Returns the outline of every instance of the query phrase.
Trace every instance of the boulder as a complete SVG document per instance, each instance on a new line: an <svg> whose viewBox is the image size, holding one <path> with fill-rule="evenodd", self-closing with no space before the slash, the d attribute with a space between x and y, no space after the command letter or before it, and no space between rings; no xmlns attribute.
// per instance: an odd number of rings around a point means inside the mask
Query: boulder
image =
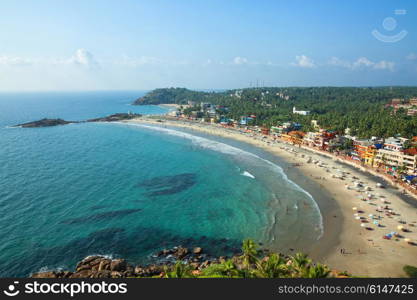
<svg viewBox="0 0 417 300"><path fill-rule="evenodd" d="M98 266L103 258L104 257L98 256L91 256L87 257L77 264L76 268L76 272L83 270L87 270L92 269L92 267L97 265L97 270L98 268Z"/></svg>
<svg viewBox="0 0 417 300"><path fill-rule="evenodd" d="M125 271L127 267L127 263L126 260L122 259L114 259L116 260L112 260L110 264L110 270L113 271Z"/></svg>
<svg viewBox="0 0 417 300"><path fill-rule="evenodd" d="M36 273L31 275L31 278L60 278L57 275L57 273L53 271L49 271L51 272L42 272Z"/></svg>
<svg viewBox="0 0 417 300"><path fill-rule="evenodd" d="M98 267L98 271L109 270L110 270L110 268L111 260L109 259L104 259L102 260L101 260Z"/></svg>
<svg viewBox="0 0 417 300"><path fill-rule="evenodd" d="M86 269L79 271L78 271L72 274L69 278L90 278L93 273L93 271L89 270L84 270Z"/></svg>
<svg viewBox="0 0 417 300"><path fill-rule="evenodd" d="M111 271L111 278L120 278L124 277L122 275L122 273L115 271Z"/></svg>
<svg viewBox="0 0 417 300"><path fill-rule="evenodd" d="M91 275L89 276L92 278L112 278L111 273L109 270L103 270L99 271L93 271Z"/></svg>
<svg viewBox="0 0 417 300"><path fill-rule="evenodd" d="M193 253L197 255L201 254L202 252L202 248L200 247L196 247L193 249Z"/></svg>
<svg viewBox="0 0 417 300"><path fill-rule="evenodd" d="M181 259L185 257L189 252L187 248L183 247L178 247L175 253L173 254L177 259Z"/></svg>

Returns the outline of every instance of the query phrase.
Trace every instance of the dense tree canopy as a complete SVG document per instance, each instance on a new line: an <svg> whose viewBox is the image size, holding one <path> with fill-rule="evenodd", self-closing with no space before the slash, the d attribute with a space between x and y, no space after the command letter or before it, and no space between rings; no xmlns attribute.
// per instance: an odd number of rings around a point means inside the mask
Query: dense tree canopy
<svg viewBox="0 0 417 300"><path fill-rule="evenodd" d="M286 121L293 121L301 123L306 131L312 129L311 120L317 120L321 127L342 132L347 128L351 128L351 134L361 137L379 136L384 137L400 134L405 137L410 137L417 134L417 116L407 116L406 112L400 109L395 115L390 108L384 106L394 98L408 99L412 97L417 97L417 87L295 87L281 88L265 87L236 90L231 90L219 92L203 92L193 91L183 88L158 89L137 100L135 104L152 104L171 103L184 104L188 101L205 102L228 106L230 111L225 115L230 118L237 119L244 115L253 114L257 116L254 124L271 126ZM291 113L294 106L299 110L307 110L311 113L306 116Z"/></svg>

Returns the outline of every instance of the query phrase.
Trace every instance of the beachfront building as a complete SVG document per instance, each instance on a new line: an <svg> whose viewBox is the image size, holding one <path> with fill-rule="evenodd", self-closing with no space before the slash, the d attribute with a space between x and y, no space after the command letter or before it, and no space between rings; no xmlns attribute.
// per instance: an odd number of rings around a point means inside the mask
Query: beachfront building
<svg viewBox="0 0 417 300"><path fill-rule="evenodd" d="M321 149L326 150L328 149L330 144L331 144L330 141L336 138L336 136L335 132L334 132L321 129L320 130L319 132L307 132L305 136L304 135L303 143L308 146L312 147L316 147Z"/></svg>
<svg viewBox="0 0 417 300"><path fill-rule="evenodd" d="M332 152L336 150L336 149L340 149L343 145L345 143L346 139L344 136L336 135L335 137L325 142L325 146L326 150Z"/></svg>
<svg viewBox="0 0 417 300"><path fill-rule="evenodd" d="M249 125L249 122L253 120L254 120L255 116L242 116L239 122L239 124L245 126Z"/></svg>
<svg viewBox="0 0 417 300"><path fill-rule="evenodd" d="M276 126L272 126L271 129L272 132L278 135L286 134L290 132L291 131L298 131L301 129L302 125L298 123L292 122L285 122L281 124L283 125Z"/></svg>
<svg viewBox="0 0 417 300"><path fill-rule="evenodd" d="M408 139L399 137L390 137L386 139L384 143L384 149L395 151L401 151L404 149L404 145L407 140L408 142Z"/></svg>
<svg viewBox="0 0 417 300"><path fill-rule="evenodd" d="M303 143L303 139L305 135L305 132L299 131L289 131L291 132L281 134L281 139L282 139L287 142L296 145L300 145Z"/></svg>
<svg viewBox="0 0 417 300"><path fill-rule="evenodd" d="M368 146L364 154L363 160L364 164L371 166L374 166L375 161L379 148L380 150L383 146L383 144L376 144Z"/></svg>
<svg viewBox="0 0 417 300"><path fill-rule="evenodd" d="M357 139L353 141L353 150L351 153L351 158L354 160L361 161L359 162L364 162L366 157L371 151L372 147L375 143L373 140L363 139Z"/></svg>
<svg viewBox="0 0 417 300"><path fill-rule="evenodd" d="M411 148L414 150L408 149L404 151L395 151L387 149L379 149L377 152L374 164L375 166L384 168L388 172L397 172L397 173L401 170L408 174L416 174L417 170L417 151L415 148Z"/></svg>
<svg viewBox="0 0 417 300"><path fill-rule="evenodd" d="M303 144L304 144L311 147L314 147L317 139L320 134L319 132L307 132L305 136L304 135Z"/></svg>
<svg viewBox="0 0 417 300"><path fill-rule="evenodd" d="M390 137L385 140L382 149L378 149L374 163L374 166L384 168L388 172L404 172L408 174L416 174L417 151L415 148L405 149L405 143L410 140L405 138L397 137Z"/></svg>
<svg viewBox="0 0 417 300"><path fill-rule="evenodd" d="M310 111L297 110L295 106L293 108L293 114L308 115L310 114Z"/></svg>

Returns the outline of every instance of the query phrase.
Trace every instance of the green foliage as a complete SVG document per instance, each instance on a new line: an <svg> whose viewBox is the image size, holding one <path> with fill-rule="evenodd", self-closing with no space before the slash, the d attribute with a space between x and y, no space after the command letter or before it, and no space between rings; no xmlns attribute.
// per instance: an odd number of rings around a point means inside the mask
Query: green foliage
<svg viewBox="0 0 417 300"><path fill-rule="evenodd" d="M204 101L205 96L208 96L213 93L208 93L193 91L183 88L165 88L161 89L156 89L150 92L143 97L136 100L133 104L138 105L147 105L170 104L187 104L188 101L194 101L199 102Z"/></svg>
<svg viewBox="0 0 417 300"><path fill-rule="evenodd" d="M287 266L286 267L286 262L284 258L279 254L274 253L268 257L258 261L256 264L256 268L255 273L256 277L261 278L276 278L285 277L289 274L289 270Z"/></svg>
<svg viewBox="0 0 417 300"><path fill-rule="evenodd" d="M308 258L307 255L299 253L290 257L285 257L279 254L269 254L262 256L262 252L258 250L259 246L253 241L248 239L243 241L242 248L243 254L221 262L212 264L200 271L193 270L193 268L187 264L179 262L170 268L166 267L164 277L167 278L324 278L330 276L330 271L327 266L320 264L313 264L311 259Z"/></svg>
<svg viewBox="0 0 417 300"><path fill-rule="evenodd" d="M256 262L258 254L258 246L253 240L249 239L245 239L243 242L242 247L242 253L243 251L242 259L245 266L247 267Z"/></svg>
<svg viewBox="0 0 417 300"><path fill-rule="evenodd" d="M412 266L408 265L407 265L403 267L404 272L406 273L408 277L413 278L417 278L417 267Z"/></svg>
<svg viewBox="0 0 417 300"><path fill-rule="evenodd" d="M165 271L165 278L190 278L195 277L191 274L191 270L192 270L190 266L181 262L177 262L174 266L172 270L169 270L166 266Z"/></svg>
<svg viewBox="0 0 417 300"><path fill-rule="evenodd" d="M208 267L203 270L202 275L204 277L213 277L232 278L242 278L244 274L243 273L242 271L238 269L235 263L231 260L228 260L224 262L219 264L215 264Z"/></svg>
<svg viewBox="0 0 417 300"><path fill-rule="evenodd" d="M312 130L311 120L317 120L320 126L327 129L342 132L346 128L351 128L351 133L361 138L368 138L372 136L387 137L398 133L405 137L410 137L417 132L417 116L407 116L405 112L398 111L395 115L390 108L384 106L394 98L408 98L417 96L417 87L298 87L280 88L265 88L240 89L237 97L234 90L219 92L203 92L193 91L181 88L158 89L137 100L137 104L185 103L189 100L197 102L208 102L229 107L226 117L238 120L241 116L253 114L257 116L253 124L271 126L287 121L301 122L304 131ZM293 105L300 110L308 110L312 114L305 116L292 114Z"/></svg>

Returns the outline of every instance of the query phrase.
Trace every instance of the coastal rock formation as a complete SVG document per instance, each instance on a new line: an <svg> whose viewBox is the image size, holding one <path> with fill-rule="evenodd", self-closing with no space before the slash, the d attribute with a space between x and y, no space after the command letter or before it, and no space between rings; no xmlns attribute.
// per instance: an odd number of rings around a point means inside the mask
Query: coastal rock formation
<svg viewBox="0 0 417 300"><path fill-rule="evenodd" d="M96 118L87 120L86 122L113 122L126 120L130 120L142 116L141 114L129 113L117 113L104 117Z"/></svg>
<svg viewBox="0 0 417 300"><path fill-rule="evenodd" d="M66 121L62 119L49 119L45 118L40 120L26 123L16 125L15 127L29 128L46 127L56 126L61 125L65 125L73 123L78 123L74 121Z"/></svg>
<svg viewBox="0 0 417 300"><path fill-rule="evenodd" d="M201 247L195 247L192 252L181 246L168 249L164 249L157 253L151 256L155 258L155 263L144 266L139 265L135 266L129 265L125 259L111 259L107 257L99 256L89 256L85 258L76 265L74 272L68 271L50 271L35 273L30 276L33 278L115 278L138 277L153 277L155 276L162 277L167 266L171 266L178 261L182 261L189 264L194 270L200 270L215 262L219 262L219 259L209 257L203 254Z"/></svg>
<svg viewBox="0 0 417 300"><path fill-rule="evenodd" d="M96 122L113 122L126 120L130 120L141 116L140 114L130 113L117 113L108 116L99 118L91 119L84 121L68 121L61 119L49 119L45 118L40 120L16 125L13 127L31 128L48 127L61 125L65 125L73 123Z"/></svg>
<svg viewBox="0 0 417 300"><path fill-rule="evenodd" d="M101 256L88 256L77 264L74 272L66 271L55 271L41 272L31 275L32 278L123 278L132 277L141 278L145 277L162 278L185 278L196 277L205 278L209 277L216 278L222 277L233 278L279 278L283 277L302 278L349 277L348 273L329 269L326 265L315 263L305 255L300 253L290 256L272 253L265 249L251 250L252 255L248 253L248 247L242 247L243 253L236 254L230 257L210 257L203 253L202 247L194 247L192 251L181 246L164 249L150 256L155 261L145 266L140 265L132 266L123 259L113 259ZM304 261L303 266L294 263L294 261Z"/></svg>

